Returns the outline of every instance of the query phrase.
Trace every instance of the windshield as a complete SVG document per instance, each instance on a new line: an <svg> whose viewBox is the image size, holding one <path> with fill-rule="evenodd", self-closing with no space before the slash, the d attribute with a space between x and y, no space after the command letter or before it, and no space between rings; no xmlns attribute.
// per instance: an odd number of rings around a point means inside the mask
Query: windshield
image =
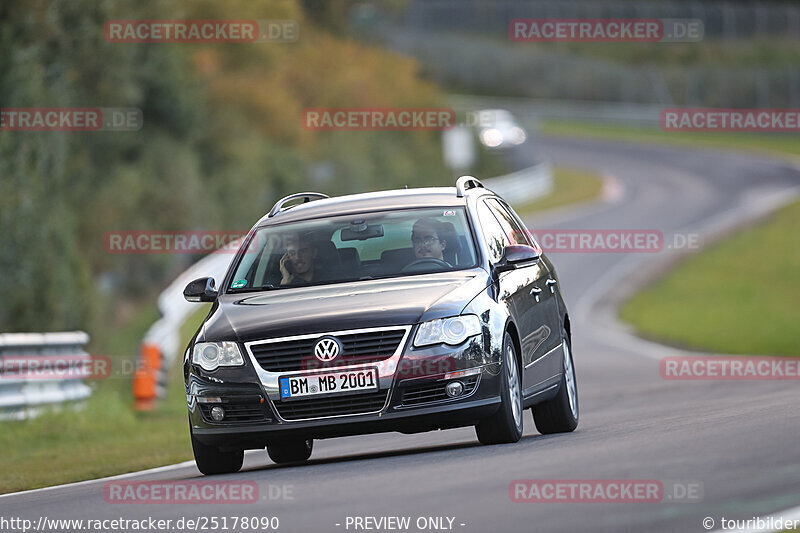
<svg viewBox="0 0 800 533"><path fill-rule="evenodd" d="M441 208L413 209L350 215L264 227L256 231L241 258L228 288L231 293L368 279L402 276L470 268L478 266L474 243L467 221L464 208Z"/></svg>

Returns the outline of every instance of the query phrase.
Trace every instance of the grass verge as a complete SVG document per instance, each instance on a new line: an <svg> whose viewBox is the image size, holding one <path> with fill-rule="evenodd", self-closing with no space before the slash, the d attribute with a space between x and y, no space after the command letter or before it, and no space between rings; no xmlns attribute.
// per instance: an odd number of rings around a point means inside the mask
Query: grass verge
<svg viewBox="0 0 800 533"><path fill-rule="evenodd" d="M132 410L131 377L111 378L94 383L95 389L91 397L81 406L71 406L45 412L31 420L3 422L0 434L0 448L5 451L0 456L0 494L107 476L184 461L192 458L187 422L186 405L179 359L171 370L166 398L151 412L138 413ZM185 345L207 312L209 306L204 306L185 323L181 333ZM140 327L139 320L132 320L132 327Z"/></svg>
<svg viewBox="0 0 800 533"><path fill-rule="evenodd" d="M556 136L600 138L607 140L613 140L681 145L699 148L724 149L738 151L742 150L765 154L783 156L800 156L800 143L796 134L763 134L728 132L711 133L695 132L665 132L655 128L641 128L591 123L552 121L542 121L541 132L543 136Z"/></svg>
<svg viewBox="0 0 800 533"><path fill-rule="evenodd" d="M552 193L544 197L522 204L512 206L522 218L542 211L570 204L580 203L596 199L601 195L603 181L599 176L590 172L566 167L554 167L554 187Z"/></svg>
<svg viewBox="0 0 800 533"><path fill-rule="evenodd" d="M800 225L800 202L795 202L754 226L741 231L711 246L698 255L687 258L670 273L626 302L620 310L620 317L634 326L640 335L665 343L717 353L800 356L800 337L797 333L797 326L800 322L800 250L796 232Z"/></svg>

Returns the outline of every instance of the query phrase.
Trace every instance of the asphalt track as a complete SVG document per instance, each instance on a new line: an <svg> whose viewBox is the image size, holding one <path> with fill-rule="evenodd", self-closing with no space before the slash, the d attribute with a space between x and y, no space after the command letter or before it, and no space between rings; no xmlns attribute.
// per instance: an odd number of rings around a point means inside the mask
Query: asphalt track
<svg viewBox="0 0 800 533"><path fill-rule="evenodd" d="M412 435L388 434L317 441L311 462L302 466L279 467L270 462L265 452L248 452L242 473L212 478L216 481L256 481L262 498L258 503L241 505L119 505L105 502L102 481L0 497L0 516L28 518L37 523L40 518L170 518L208 516L278 516L282 532L347 532L347 517L409 516L413 527L418 517L452 517L452 530L467 533L557 531L706 531L700 521L711 516L719 528L719 518L749 519L800 505L800 396L796 381L666 381L659 374L659 359L676 351L629 337L613 319L613 305L647 275L668 261L675 251L666 249L656 254L566 253L551 255L559 271L563 291L573 317L574 353L582 414L578 430L570 435L540 436L526 411L524 436L517 445L479 446L471 428ZM708 241L712 231L771 207L800 184L800 173L784 162L750 155L595 141L545 139L536 142L555 163L588 168L612 176L621 189L608 201L529 221L530 228L607 229L653 229L663 231L667 247L674 242L671 234L697 232ZM509 499L509 485L515 479L648 479L702 490L688 504L666 496L660 503L515 503ZM192 463L133 476L127 480L204 480ZM270 499L270 488L291 487L291 498ZM752 283L768 283L753 264Z"/></svg>

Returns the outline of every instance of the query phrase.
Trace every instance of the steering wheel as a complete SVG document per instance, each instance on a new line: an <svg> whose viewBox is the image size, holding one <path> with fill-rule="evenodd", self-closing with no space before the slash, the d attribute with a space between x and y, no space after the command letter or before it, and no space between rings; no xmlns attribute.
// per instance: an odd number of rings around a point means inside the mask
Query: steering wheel
<svg viewBox="0 0 800 533"><path fill-rule="evenodd" d="M441 267L447 269L452 268L450 264L442 260L435 258L422 258L414 261L404 267L400 272L408 272L416 270L426 270L425 264L428 267L436 266Z"/></svg>

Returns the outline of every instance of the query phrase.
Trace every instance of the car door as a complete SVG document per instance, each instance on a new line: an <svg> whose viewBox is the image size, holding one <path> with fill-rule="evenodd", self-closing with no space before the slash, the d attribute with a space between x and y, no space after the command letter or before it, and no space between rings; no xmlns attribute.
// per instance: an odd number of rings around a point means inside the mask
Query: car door
<svg viewBox="0 0 800 533"><path fill-rule="evenodd" d="M528 301L531 297L529 292L532 281L531 274L527 269L514 269L500 274L497 281L498 289L498 301L505 303L512 318L520 331L520 336L524 336L522 329L524 325L524 310L529 306ZM512 244L508 236L489 207L484 200L479 200L476 207L490 262L494 266L501 258L504 248Z"/></svg>
<svg viewBox="0 0 800 533"><path fill-rule="evenodd" d="M561 341L559 312L555 292L555 280L544 261L538 261L534 264L517 269L524 272L528 283L526 290L528 297L517 299L520 307L517 311L523 319L520 333L523 356L523 393L528 394L535 392L538 385L558 375L561 371L561 364L559 346ZM531 246L535 245L530 236L509 206L497 198L487 199L488 206L510 239L511 243Z"/></svg>

